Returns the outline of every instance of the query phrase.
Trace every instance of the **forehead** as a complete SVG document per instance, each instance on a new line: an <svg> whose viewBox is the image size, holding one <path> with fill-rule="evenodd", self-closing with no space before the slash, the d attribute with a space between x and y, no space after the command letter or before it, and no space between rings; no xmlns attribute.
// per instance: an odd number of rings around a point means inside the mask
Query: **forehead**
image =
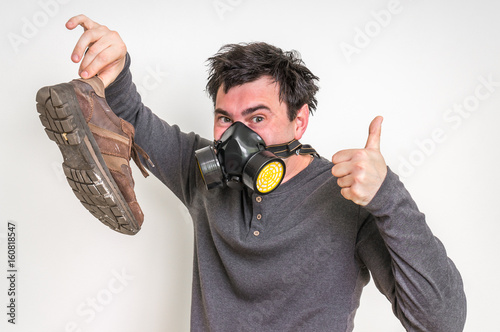
<svg viewBox="0 0 500 332"><path fill-rule="evenodd" d="M226 92L224 91L226 86L222 85L219 87L216 99L216 105L223 103L227 103L255 101L262 99L266 99L269 101L275 101L279 102L279 84L271 76L263 76L258 79L253 81L232 87Z"/></svg>

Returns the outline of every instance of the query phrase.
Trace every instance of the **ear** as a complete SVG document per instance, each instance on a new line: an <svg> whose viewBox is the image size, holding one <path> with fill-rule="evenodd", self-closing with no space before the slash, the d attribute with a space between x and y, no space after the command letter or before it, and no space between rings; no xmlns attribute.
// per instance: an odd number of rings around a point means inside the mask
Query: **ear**
<svg viewBox="0 0 500 332"><path fill-rule="evenodd" d="M309 115L310 114L308 105L304 104L297 112L297 117L293 120L295 128L295 139L299 140L302 136L306 130L308 125Z"/></svg>

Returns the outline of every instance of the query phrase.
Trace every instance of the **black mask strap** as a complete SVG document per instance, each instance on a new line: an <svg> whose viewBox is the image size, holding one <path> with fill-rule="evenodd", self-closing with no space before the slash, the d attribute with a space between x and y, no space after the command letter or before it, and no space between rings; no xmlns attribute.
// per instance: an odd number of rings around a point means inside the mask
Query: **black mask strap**
<svg viewBox="0 0 500 332"><path fill-rule="evenodd" d="M288 157L294 154L299 155L304 155L309 154L319 158L319 154L309 145L302 145L298 140L294 139L287 143L267 146L266 149L276 155L277 157L284 158Z"/></svg>

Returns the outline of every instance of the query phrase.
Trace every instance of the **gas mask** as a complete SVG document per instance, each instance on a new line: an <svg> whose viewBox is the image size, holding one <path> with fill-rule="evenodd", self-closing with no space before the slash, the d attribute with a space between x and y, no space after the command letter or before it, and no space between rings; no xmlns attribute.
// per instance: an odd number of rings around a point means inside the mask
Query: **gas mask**
<svg viewBox="0 0 500 332"><path fill-rule="evenodd" d="M300 153L316 154L312 148L306 147L304 152L300 152L302 146L298 141L294 140L286 144L267 147L263 139L255 132L240 122L234 122L223 134L219 140L214 142L214 146L208 146L194 152L204 181L208 190L226 185L233 189L242 189L246 186L255 192L262 195L269 194L279 186L283 179L286 170L284 162L281 158Z"/></svg>

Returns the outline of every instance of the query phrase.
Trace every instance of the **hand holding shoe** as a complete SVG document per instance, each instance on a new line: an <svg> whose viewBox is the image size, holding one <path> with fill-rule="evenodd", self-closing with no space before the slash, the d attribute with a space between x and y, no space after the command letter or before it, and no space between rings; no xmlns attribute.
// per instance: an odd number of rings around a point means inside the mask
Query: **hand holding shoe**
<svg viewBox="0 0 500 332"><path fill-rule="evenodd" d="M84 31L73 50L71 58L73 62L77 63L81 61L79 70L79 74L82 78L87 79L97 75L100 77L106 87L113 82L120 73L124 67L127 50L126 46L118 33L108 28L93 21L84 15L78 15L68 20L66 26L69 30L73 30L79 25L83 27Z"/></svg>

